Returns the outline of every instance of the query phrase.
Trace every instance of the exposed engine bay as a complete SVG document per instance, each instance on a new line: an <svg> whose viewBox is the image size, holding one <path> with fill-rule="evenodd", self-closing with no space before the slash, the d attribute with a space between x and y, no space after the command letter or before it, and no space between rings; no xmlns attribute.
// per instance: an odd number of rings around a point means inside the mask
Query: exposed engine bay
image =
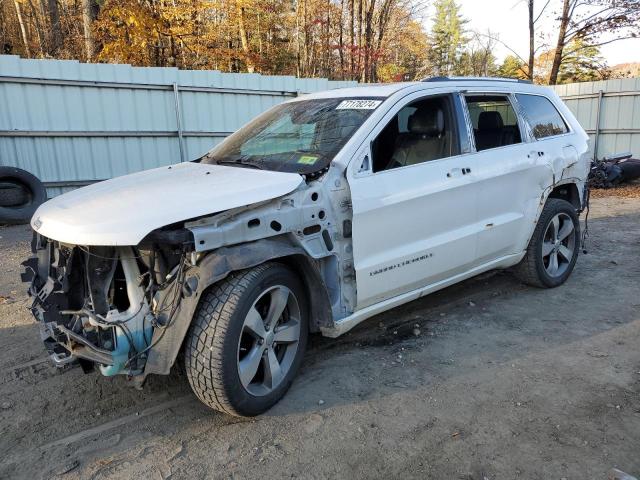
<svg viewBox="0 0 640 480"><path fill-rule="evenodd" d="M202 296L210 288L234 272L252 268L272 260L284 264L304 278L309 307L314 313L309 325L311 332L333 333L336 319L349 316L355 303L355 287L350 248L350 205L345 181L331 177L334 195L325 194L318 179L303 184L300 175L188 163L146 173L164 178L191 172L191 191L201 178L226 177L228 185L235 182L249 188L248 179L260 174L260 191L226 196L222 183L217 189L206 183L201 185L198 195L215 194L221 197L215 204L220 210L196 217L189 217L193 205L185 201L166 206L174 217L188 219L160 226L163 218L139 209L127 216L113 216L107 207L114 192L100 192L73 200L75 191L47 202L32 221L34 236L32 244L33 257L26 261L23 281L30 282L29 293L33 299L31 310L41 327L42 340L54 363L60 367L78 363L86 373L97 369L104 376L126 375L134 386L141 387L149 374L167 375L181 352ZM86 220L78 224L69 213L69 197ZM95 228L84 228L83 224L108 215L111 224L97 223ZM127 186L121 196L141 195L139 187ZM172 196L182 198L187 194L181 190ZM246 197L259 202L245 206ZM173 188L182 187L185 182L172 183ZM122 185L120 180L111 180L114 186Z"/></svg>
<svg viewBox="0 0 640 480"><path fill-rule="evenodd" d="M351 238L328 235L334 215L322 215L324 219L314 218L318 211L332 211L335 205L318 201L317 190L304 188L282 198L248 208L242 207L189 221L172 224L150 231L136 246L115 246L79 245L51 239L38 232L40 225L35 220L32 250L35 255L24 263L23 281L30 282L29 293L33 299L31 310L41 327L42 340L54 363L60 367L78 363L86 373L96 369L106 376L124 374L139 388L149 374L167 375L175 363L203 292L232 272L256 266L276 258L305 277L307 293L314 316L309 327L312 331L332 331L335 316L345 316L353 302L345 294L355 297L350 263L346 264L339 277L336 250L343 251ZM300 217L311 218L311 227L300 228ZM336 283L336 276L344 280L342 287Z"/></svg>
<svg viewBox="0 0 640 480"><path fill-rule="evenodd" d="M172 231L154 231L138 247L104 247L67 245L35 234L32 247L37 256L24 263L32 277L29 292L33 298L31 309L34 315L41 323L42 340L55 364L61 366L77 360L85 372L91 371L96 364L104 376L125 374L131 377L140 376L144 371L149 352L162 338L173 322L184 297L190 295L197 284L197 277L192 277L188 284L186 272L190 265L188 257L193 248L192 236L186 229ZM162 244L158 237L164 235Z"/></svg>

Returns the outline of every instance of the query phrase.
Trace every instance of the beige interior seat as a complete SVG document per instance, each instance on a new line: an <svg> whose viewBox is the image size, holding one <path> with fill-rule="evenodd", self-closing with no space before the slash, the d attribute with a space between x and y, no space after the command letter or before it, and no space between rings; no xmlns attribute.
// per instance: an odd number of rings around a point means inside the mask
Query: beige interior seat
<svg viewBox="0 0 640 480"><path fill-rule="evenodd" d="M445 157L447 150L447 137L444 133L444 114L441 108L430 108L422 107L415 111L408 119L408 132L400 136L395 150L387 169L416 164Z"/></svg>

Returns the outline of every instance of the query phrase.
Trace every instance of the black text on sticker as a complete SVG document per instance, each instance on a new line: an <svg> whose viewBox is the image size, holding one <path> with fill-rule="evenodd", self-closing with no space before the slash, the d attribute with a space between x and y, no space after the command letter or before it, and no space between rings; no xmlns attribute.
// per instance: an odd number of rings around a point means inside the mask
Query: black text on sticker
<svg viewBox="0 0 640 480"><path fill-rule="evenodd" d="M379 100L343 100L335 109L374 109L383 102Z"/></svg>

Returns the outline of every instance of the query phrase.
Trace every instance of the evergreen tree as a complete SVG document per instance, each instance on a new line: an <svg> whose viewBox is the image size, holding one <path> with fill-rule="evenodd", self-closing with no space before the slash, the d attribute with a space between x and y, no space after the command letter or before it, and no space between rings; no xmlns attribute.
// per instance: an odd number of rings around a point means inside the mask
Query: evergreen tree
<svg viewBox="0 0 640 480"><path fill-rule="evenodd" d="M558 83L568 83L594 81L606 79L610 73L601 55L598 47L585 44L582 39L576 39L569 44L565 49L564 57L560 67Z"/></svg>
<svg viewBox="0 0 640 480"><path fill-rule="evenodd" d="M433 75L438 75L447 76L458 72L461 68L461 59L464 45L468 40L465 36L465 32L464 27L467 22L460 13L460 9L455 0L436 0L435 5L435 18L430 37L430 49L428 57L431 71Z"/></svg>
<svg viewBox="0 0 640 480"><path fill-rule="evenodd" d="M508 55L504 60L502 64L499 68L497 74L501 77L519 79L524 79L528 78L526 73L528 67L519 59L513 55Z"/></svg>

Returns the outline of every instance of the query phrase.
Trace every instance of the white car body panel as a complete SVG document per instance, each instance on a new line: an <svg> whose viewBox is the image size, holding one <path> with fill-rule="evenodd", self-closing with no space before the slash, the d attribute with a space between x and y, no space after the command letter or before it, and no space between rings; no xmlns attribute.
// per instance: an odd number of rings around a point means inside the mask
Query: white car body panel
<svg viewBox="0 0 640 480"><path fill-rule="evenodd" d="M461 170L473 165L474 159L468 155L439 160L391 170L372 176L354 179L350 183L353 205L353 229L354 259L358 289L358 308L363 308L430 283L434 283L470 269L475 261L475 248L478 229L474 207L478 194L477 187L469 176L457 175L448 178L447 173Z"/></svg>
<svg viewBox="0 0 640 480"><path fill-rule="evenodd" d="M535 209L532 213L529 207L538 205L545 181L553 174L545 158L538 156L537 151L532 151L532 145L525 143L517 145L487 150L476 153L477 163L475 174L479 189L477 208L478 221L481 226L479 233L476 257L480 263L505 255L516 253L523 250L523 233L528 232Z"/></svg>
<svg viewBox="0 0 640 480"><path fill-rule="evenodd" d="M351 190L353 209L353 240L354 264L358 289L357 308L361 309L396 296L456 275L472 268L475 263L476 238L478 231L475 212L478 190L473 176L461 174L464 168L475 169L475 155L465 154L379 172L358 172L359 163L356 159L371 155L368 145L404 105L424 96L424 92L415 92L406 96L385 113L384 118L370 131L364 148L352 163L347 176ZM438 88L427 93L432 94L452 93L451 89ZM450 261L453 256L457 262Z"/></svg>
<svg viewBox="0 0 640 480"><path fill-rule="evenodd" d="M78 189L52 199L42 205L35 213L31 222L32 228L45 237L65 243L84 245L123 246L136 245L152 230L183 220L269 200L286 194L297 188L303 181L299 174L186 162L167 167L162 167L119 177Z"/></svg>
<svg viewBox="0 0 640 480"><path fill-rule="evenodd" d="M378 124L365 129L357 155L353 154L347 173L352 194L353 212L353 246L357 285L357 310L353 315L339 322L338 330L343 333L371 315L492 268L504 268L515 264L522 258L543 205L552 188L565 181L576 183L582 203L582 191L589 164L587 136L567 108L552 90L526 84L505 82L482 82L478 85L465 81L465 88L435 82L427 87L412 83L389 98L393 105L367 120ZM461 90L468 92L504 94L522 93L541 95L541 89L562 115L571 131L536 141L520 114L519 126L523 136L522 143L455 156L382 172L361 171L362 159L371 154L368 146L398 110L416 99ZM472 173L462 178L446 176L461 168L470 168ZM570 170L578 165L583 169L570 180Z"/></svg>

